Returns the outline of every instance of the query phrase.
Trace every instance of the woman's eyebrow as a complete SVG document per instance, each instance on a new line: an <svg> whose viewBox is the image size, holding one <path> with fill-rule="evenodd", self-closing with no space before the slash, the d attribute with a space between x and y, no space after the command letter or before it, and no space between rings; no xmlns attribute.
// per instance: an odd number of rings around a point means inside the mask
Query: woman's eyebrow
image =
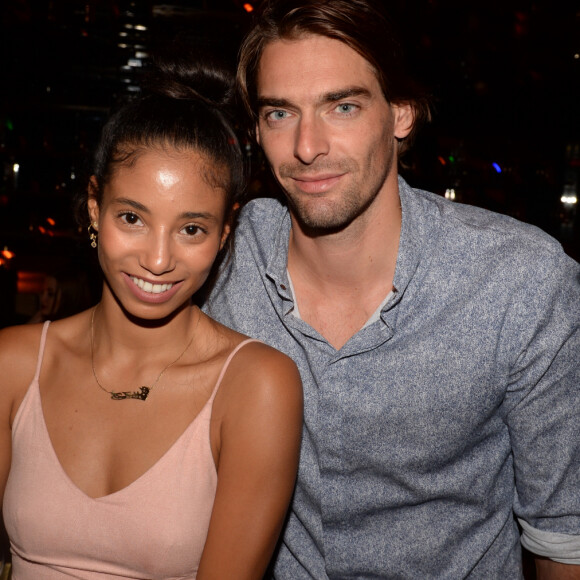
<svg viewBox="0 0 580 580"><path fill-rule="evenodd" d="M144 205L134 200L127 198L116 198L111 202L116 205L127 205L141 212L150 213L150 210Z"/></svg>
<svg viewBox="0 0 580 580"><path fill-rule="evenodd" d="M207 212L183 212L180 216L180 218L185 219L202 219L210 221L218 221L218 218L214 214Z"/></svg>

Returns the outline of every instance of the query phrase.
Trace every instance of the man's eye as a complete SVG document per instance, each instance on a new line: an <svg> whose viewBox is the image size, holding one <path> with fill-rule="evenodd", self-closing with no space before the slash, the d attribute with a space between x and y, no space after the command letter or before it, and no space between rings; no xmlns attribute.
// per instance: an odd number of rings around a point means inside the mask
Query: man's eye
<svg viewBox="0 0 580 580"><path fill-rule="evenodd" d="M356 109L356 105L351 104L347 103L342 103L338 105L336 110L340 113L347 114L354 112Z"/></svg>
<svg viewBox="0 0 580 580"><path fill-rule="evenodd" d="M287 111L281 110L275 110L270 112L266 115L268 119L275 121L281 120L285 119L288 115Z"/></svg>

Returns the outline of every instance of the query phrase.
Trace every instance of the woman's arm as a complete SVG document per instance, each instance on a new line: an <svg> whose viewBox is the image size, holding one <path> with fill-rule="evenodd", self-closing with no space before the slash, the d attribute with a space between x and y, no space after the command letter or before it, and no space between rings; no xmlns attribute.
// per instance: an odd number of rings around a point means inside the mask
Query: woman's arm
<svg viewBox="0 0 580 580"><path fill-rule="evenodd" d="M0 401L0 510L11 463L11 424L17 409L34 375L41 333L41 325L23 325L4 329L0 331Z"/></svg>
<svg viewBox="0 0 580 580"><path fill-rule="evenodd" d="M297 471L302 424L302 389L299 374L293 362L284 355L260 343L255 343L244 347L232 362L226 376L229 380L219 388L224 410L221 417L217 491L208 533L197 576L198 580L233 578L237 580L260 580L265 572L279 536L293 490Z"/></svg>

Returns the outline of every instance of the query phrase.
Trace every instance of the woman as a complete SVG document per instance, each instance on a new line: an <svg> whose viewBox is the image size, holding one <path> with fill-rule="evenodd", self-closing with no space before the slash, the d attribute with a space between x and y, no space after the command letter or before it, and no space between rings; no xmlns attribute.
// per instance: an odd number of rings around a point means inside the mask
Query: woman
<svg viewBox="0 0 580 580"><path fill-rule="evenodd" d="M192 297L204 285L232 227L232 211L243 184L243 157L229 121L224 113L232 79L217 68L179 64L162 66L152 84L160 91L133 101L112 117L104 128L86 198L91 246L96 248L104 279L102 298L95 308L56 322L5 329L0 335L0 366L2 370L0 487L4 498L4 517L11 544L14 580L76 578L139 578L256 579L262 577L280 532L296 474L302 415L301 385L296 367L287 357L260 342L252 341L210 319L193 304Z"/></svg>

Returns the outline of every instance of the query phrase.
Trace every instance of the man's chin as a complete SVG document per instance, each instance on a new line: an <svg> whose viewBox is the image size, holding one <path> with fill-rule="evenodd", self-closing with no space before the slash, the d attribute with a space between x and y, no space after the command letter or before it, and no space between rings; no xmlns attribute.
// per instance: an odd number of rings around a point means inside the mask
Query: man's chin
<svg viewBox="0 0 580 580"><path fill-rule="evenodd" d="M337 212L331 207L326 206L326 211L322 211L320 207L316 209L291 205L290 210L296 222L302 231L310 237L315 237L337 233L345 229L352 222L354 217L337 215Z"/></svg>

